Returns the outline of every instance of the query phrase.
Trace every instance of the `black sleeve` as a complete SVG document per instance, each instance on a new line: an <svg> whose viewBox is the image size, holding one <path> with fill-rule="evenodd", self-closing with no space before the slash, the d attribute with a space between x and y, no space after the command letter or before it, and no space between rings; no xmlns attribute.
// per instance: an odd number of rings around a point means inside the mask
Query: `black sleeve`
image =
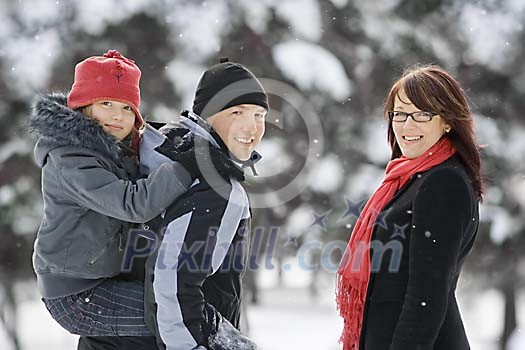
<svg viewBox="0 0 525 350"><path fill-rule="evenodd" d="M453 169L442 169L428 175L415 197L413 205L413 214L409 253L409 276L407 290L402 309L394 334L390 350L432 350L435 341L446 314L451 283L454 276L462 238L466 228L472 219L473 211L472 195L468 184L462 176Z"/></svg>

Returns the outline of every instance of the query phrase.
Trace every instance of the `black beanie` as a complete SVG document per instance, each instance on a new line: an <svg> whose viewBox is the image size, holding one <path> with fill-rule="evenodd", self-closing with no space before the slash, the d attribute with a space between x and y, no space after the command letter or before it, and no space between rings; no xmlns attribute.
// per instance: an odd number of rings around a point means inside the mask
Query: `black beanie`
<svg viewBox="0 0 525 350"><path fill-rule="evenodd" d="M237 105L246 104L253 104L268 109L268 97L263 87L257 78L245 67L239 63L229 62L227 58L222 58L219 64L214 65L204 72L198 84L193 104L193 112L199 115L203 118L207 118L218 112Z"/></svg>

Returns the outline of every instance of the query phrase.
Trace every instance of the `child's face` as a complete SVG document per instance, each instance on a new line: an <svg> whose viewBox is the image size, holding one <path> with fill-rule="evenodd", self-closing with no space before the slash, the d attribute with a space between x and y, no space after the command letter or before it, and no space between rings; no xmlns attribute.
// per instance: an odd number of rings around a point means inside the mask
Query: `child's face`
<svg viewBox="0 0 525 350"><path fill-rule="evenodd" d="M267 112L263 107L257 105L247 104L243 104L226 109L207 118L208 122L218 134L226 145L231 153L240 160L244 161L249 159L251 154L254 149L260 142L265 131L265 119Z"/></svg>
<svg viewBox="0 0 525 350"><path fill-rule="evenodd" d="M127 104L115 101L107 100L100 100L84 108L84 113L88 116L96 120L104 129L108 133L114 136L119 141L121 141L130 134L134 126L135 120L135 114L130 106Z"/></svg>

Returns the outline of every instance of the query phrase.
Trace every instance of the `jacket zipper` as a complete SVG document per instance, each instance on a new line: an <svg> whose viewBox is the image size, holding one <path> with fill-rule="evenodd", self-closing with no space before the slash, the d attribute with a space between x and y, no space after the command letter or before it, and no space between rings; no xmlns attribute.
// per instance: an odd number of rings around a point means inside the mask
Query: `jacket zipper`
<svg viewBox="0 0 525 350"><path fill-rule="evenodd" d="M92 258L89 262L90 265L92 265L96 263L104 254L107 250L111 244L117 237L116 235L115 237L114 237L106 243L106 245L101 249L99 253L96 254L96 256ZM120 232L117 236L121 236Z"/></svg>

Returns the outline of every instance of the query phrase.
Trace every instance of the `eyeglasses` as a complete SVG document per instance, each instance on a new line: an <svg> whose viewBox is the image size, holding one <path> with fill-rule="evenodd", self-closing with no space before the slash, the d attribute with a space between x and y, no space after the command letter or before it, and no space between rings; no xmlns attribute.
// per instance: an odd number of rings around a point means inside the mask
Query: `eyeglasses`
<svg viewBox="0 0 525 350"><path fill-rule="evenodd" d="M438 115L438 113L422 111L418 111L410 113L403 112L399 111L387 111L388 120L398 122L404 122L410 117L416 122L427 122L431 121L434 116Z"/></svg>

